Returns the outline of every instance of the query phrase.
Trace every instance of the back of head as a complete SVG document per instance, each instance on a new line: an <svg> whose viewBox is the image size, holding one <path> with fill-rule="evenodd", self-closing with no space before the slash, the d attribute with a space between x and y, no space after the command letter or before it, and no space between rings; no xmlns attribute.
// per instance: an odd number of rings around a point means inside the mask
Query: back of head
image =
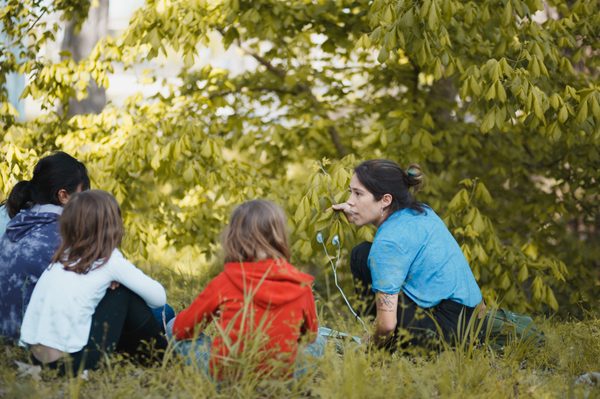
<svg viewBox="0 0 600 399"><path fill-rule="evenodd" d="M32 180L18 182L9 195L6 204L8 213L11 218L15 216L20 210L28 208L36 204L51 204L60 205L58 197L58 192L63 189L69 194L75 193L78 189L85 190L89 189L90 183L86 167L80 162L68 154L60 151L39 160L34 169Z"/></svg>
<svg viewBox="0 0 600 399"><path fill-rule="evenodd" d="M399 165L392 161L383 159L375 159L365 161L358 165L354 170L356 176L363 186L374 196L376 200L380 200L386 193L392 195L392 202L389 209L391 213L397 210L408 208L421 212L424 210L421 204L414 199L413 192L416 192L422 185L424 176L419 165L413 163L404 171Z"/></svg>
<svg viewBox="0 0 600 399"><path fill-rule="evenodd" d="M242 204L235 209L232 215L231 220L223 236L223 246L226 262L251 262L266 259L282 259L289 260L290 254L288 243L285 213L280 207L269 201L263 200L252 200Z"/></svg>
<svg viewBox="0 0 600 399"><path fill-rule="evenodd" d="M106 263L114 249L120 245L123 237L123 225L119 206L113 195L101 190L90 190L75 194L65 206L60 219L60 230L62 241L61 245L55 254L52 261L63 263L66 269L79 273L85 273Z"/></svg>

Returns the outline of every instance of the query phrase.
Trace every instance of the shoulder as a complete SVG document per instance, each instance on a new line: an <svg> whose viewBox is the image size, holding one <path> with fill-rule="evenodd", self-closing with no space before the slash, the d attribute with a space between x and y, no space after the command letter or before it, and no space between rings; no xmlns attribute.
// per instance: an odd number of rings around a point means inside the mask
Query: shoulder
<svg viewBox="0 0 600 399"><path fill-rule="evenodd" d="M48 240L55 244L61 240L60 234L59 221L59 215L53 214L48 214L48 218L40 221L36 228L32 230L33 234L31 236L35 239Z"/></svg>
<svg viewBox="0 0 600 399"><path fill-rule="evenodd" d="M47 267L44 270L41 274L36 284L37 288L39 284L40 290L42 287L53 286L57 282L63 281L73 272L67 271L62 263L56 262L57 263L52 263Z"/></svg>
<svg viewBox="0 0 600 399"><path fill-rule="evenodd" d="M284 267L287 272L289 280L297 285L300 294L298 298L301 300L306 300L314 304L313 285L314 281L314 277L307 273L301 271L297 268L289 263L286 262Z"/></svg>
<svg viewBox="0 0 600 399"><path fill-rule="evenodd" d="M311 275L303 272L298 269L298 268L291 264L286 262L285 266L290 272L292 274L296 277L301 285L306 285L310 287L314 281L314 277Z"/></svg>
<svg viewBox="0 0 600 399"><path fill-rule="evenodd" d="M431 208L425 205L424 210L425 212L422 219L423 223L426 227L429 232L438 232L442 230L447 230L447 226L440 216Z"/></svg>
<svg viewBox="0 0 600 399"><path fill-rule="evenodd" d="M412 237L420 231L427 222L427 215L423 213L419 213L410 209L403 209L393 213L380 225L376 233L374 241L382 241L401 242Z"/></svg>
<svg viewBox="0 0 600 399"><path fill-rule="evenodd" d="M230 277L229 278L225 272L221 272L208 281L200 290L198 296L214 295L218 296L225 295L233 290L235 291L236 286Z"/></svg>
<svg viewBox="0 0 600 399"><path fill-rule="evenodd" d="M209 288L218 287L226 285L231 285L232 283L231 279L227 275L225 271L222 271L214 277L207 282L204 289Z"/></svg>
<svg viewBox="0 0 600 399"><path fill-rule="evenodd" d="M128 261L119 249L115 248L111 254L110 257L103 267L110 268L120 268L124 267L131 268L136 268L130 261Z"/></svg>
<svg viewBox="0 0 600 399"><path fill-rule="evenodd" d="M111 255L110 260L126 260L122 252L117 248L116 248L112 251Z"/></svg>
<svg viewBox="0 0 600 399"><path fill-rule="evenodd" d="M417 229L443 222L433 209L423 203L423 211L421 212L411 209L403 209L395 212L379 227L384 231L396 230L401 227L406 231L410 232L410 229Z"/></svg>
<svg viewBox="0 0 600 399"><path fill-rule="evenodd" d="M404 209L394 212L379 228L375 236L373 244L375 248L382 247L390 247L394 246L405 249L415 247L419 247L423 242L427 240L431 233L441 221L431 208L424 206L424 211L420 212L410 209Z"/></svg>

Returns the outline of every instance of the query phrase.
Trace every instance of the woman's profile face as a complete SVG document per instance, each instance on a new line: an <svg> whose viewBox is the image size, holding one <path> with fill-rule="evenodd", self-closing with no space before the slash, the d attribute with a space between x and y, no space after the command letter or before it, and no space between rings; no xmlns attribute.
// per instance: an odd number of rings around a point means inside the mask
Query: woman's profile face
<svg viewBox="0 0 600 399"><path fill-rule="evenodd" d="M377 201L371 192L368 191L354 174L351 179L350 186L350 196L346 203L349 205L349 211L347 214L350 221L358 226L361 226L371 224L378 226L383 222L384 218L382 211L384 207L382 200Z"/></svg>

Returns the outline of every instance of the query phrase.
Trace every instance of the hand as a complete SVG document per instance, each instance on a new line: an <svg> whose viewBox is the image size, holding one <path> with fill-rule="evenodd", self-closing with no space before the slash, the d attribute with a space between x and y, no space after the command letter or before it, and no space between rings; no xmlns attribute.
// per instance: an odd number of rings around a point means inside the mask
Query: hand
<svg viewBox="0 0 600 399"><path fill-rule="evenodd" d="M120 284L118 282L114 281L112 281L109 287L112 290L114 290L120 286Z"/></svg>
<svg viewBox="0 0 600 399"><path fill-rule="evenodd" d="M335 211L341 211L343 212L350 221L354 213L351 209L351 206L346 202L343 203L341 203L332 205L331 209Z"/></svg>
<svg viewBox="0 0 600 399"><path fill-rule="evenodd" d="M333 204L331 208L335 211L341 211L345 212L345 213L350 211L350 207L348 203L347 202L343 202L345 203Z"/></svg>

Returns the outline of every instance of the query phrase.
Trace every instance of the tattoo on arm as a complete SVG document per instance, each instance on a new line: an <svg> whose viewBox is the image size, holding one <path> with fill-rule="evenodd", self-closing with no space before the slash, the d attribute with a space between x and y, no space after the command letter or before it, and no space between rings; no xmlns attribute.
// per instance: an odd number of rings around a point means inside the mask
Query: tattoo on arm
<svg viewBox="0 0 600 399"><path fill-rule="evenodd" d="M392 295L380 293L377 297L376 299L377 303L377 309L378 311L389 312L395 312L396 310L396 305L394 299L397 295Z"/></svg>

